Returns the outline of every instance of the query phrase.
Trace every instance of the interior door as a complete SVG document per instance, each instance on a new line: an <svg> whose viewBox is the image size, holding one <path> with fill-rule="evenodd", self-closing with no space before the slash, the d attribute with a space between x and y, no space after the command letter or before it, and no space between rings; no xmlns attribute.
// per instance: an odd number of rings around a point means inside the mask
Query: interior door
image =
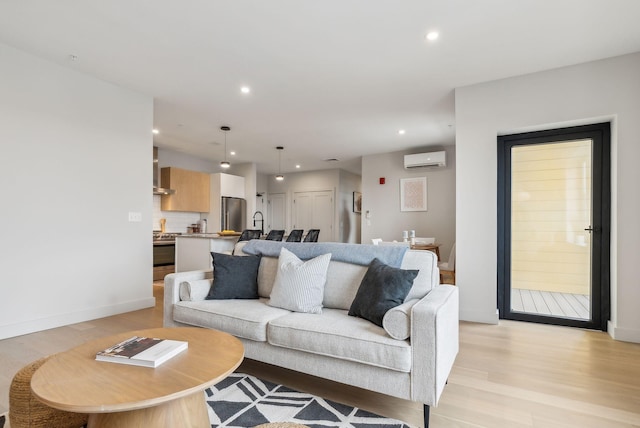
<svg viewBox="0 0 640 428"><path fill-rule="evenodd" d="M601 124L499 137L498 254L498 303L501 318L592 328L606 329L606 323L609 318L609 238L610 209L609 124Z"/></svg>
<svg viewBox="0 0 640 428"><path fill-rule="evenodd" d="M333 191L310 191L306 192L295 192L293 202L293 228L306 230L311 229L320 229L318 242L328 242L334 240L333 234L334 216L334 202Z"/></svg>
<svg viewBox="0 0 640 428"><path fill-rule="evenodd" d="M273 229L278 230L286 230L286 195L283 193L274 193L269 195L268 202L268 218L266 232Z"/></svg>

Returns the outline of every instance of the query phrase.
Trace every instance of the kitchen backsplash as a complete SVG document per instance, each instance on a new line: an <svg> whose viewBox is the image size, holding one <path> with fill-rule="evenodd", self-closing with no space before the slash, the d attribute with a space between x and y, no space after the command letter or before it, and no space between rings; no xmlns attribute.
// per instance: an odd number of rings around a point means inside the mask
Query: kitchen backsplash
<svg viewBox="0 0 640 428"><path fill-rule="evenodd" d="M170 233L186 233L187 227L199 221L200 219L200 213L194 212L183 212L161 211L161 195L153 195L153 230L160 231L160 218L166 218L166 225L165 232Z"/></svg>

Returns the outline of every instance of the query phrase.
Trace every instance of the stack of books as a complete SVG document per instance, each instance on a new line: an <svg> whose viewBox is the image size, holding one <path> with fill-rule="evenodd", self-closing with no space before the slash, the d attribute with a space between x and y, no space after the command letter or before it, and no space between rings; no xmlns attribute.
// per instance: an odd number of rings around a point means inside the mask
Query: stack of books
<svg viewBox="0 0 640 428"><path fill-rule="evenodd" d="M111 347L97 353L96 360L101 361L149 367L157 367L171 358L188 348L188 342L182 341L134 336Z"/></svg>

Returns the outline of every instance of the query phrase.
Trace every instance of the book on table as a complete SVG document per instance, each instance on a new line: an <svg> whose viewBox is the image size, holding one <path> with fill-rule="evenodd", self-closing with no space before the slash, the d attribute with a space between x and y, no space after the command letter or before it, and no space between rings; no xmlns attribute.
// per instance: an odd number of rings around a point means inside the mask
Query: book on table
<svg viewBox="0 0 640 428"><path fill-rule="evenodd" d="M144 337L135 336L97 353L96 360L101 361L149 367L156 367L188 348L188 342L174 340Z"/></svg>

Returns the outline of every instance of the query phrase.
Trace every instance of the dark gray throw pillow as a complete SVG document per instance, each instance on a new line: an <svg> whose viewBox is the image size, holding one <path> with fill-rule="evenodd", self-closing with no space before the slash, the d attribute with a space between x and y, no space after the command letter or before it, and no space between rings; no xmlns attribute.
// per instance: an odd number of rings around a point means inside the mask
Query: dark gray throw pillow
<svg viewBox="0 0 640 428"><path fill-rule="evenodd" d="M236 256L212 252L211 255L213 259L213 280L212 285L206 298L207 300L222 299L258 299L258 289L257 278L261 257L259 256Z"/></svg>
<svg viewBox="0 0 640 428"><path fill-rule="evenodd" d="M371 262L367 271L362 280L356 295L350 307L348 314L352 316L363 318L381 327L384 315L390 309L403 303L411 288L414 280L420 271L416 270L405 270L389 266L383 263L376 258Z"/></svg>

